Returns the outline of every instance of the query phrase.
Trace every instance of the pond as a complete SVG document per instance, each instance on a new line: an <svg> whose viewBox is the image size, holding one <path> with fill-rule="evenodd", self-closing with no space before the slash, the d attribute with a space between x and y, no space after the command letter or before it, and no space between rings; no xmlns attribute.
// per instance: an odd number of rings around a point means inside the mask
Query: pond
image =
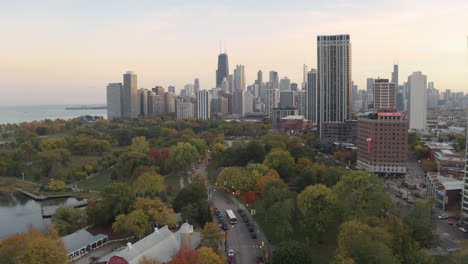
<svg viewBox="0 0 468 264"><path fill-rule="evenodd" d="M15 233L25 232L31 224L40 230L46 228L50 223L50 218L42 218L41 211L41 206L54 205L71 205L79 201L77 198L67 198L53 199L42 201L36 201L18 192L13 193L0 193L0 240L1 240Z"/></svg>

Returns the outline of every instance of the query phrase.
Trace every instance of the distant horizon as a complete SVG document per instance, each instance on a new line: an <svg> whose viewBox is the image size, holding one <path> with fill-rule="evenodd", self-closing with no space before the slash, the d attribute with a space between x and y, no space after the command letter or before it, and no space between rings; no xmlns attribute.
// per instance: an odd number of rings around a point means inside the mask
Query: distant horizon
<svg viewBox="0 0 468 264"><path fill-rule="evenodd" d="M201 88L207 90L214 88L218 53L227 50L231 72L237 64L245 65L246 85L252 84L259 69L266 73L272 70L277 71L280 78L289 77L292 82L302 83L302 64L316 69L316 35L350 34L352 46L352 81L365 91L367 78L390 78L394 63L398 63L400 84L404 82L412 72L420 71L435 83L435 89L468 93L468 64L467 51L468 21L464 12L468 9L468 1L454 0L448 4L434 0L420 0L410 1L398 0L375 3L368 0L355 0L351 3L338 0L323 2L297 0L287 4L279 0L237 1L233 3L213 0L187 1L176 0L168 2L143 0L133 3L126 1L67 1L45 0L40 2L27 1L3 3L0 13L0 22L7 26L0 28L2 39L0 54L2 58L0 81L0 105L35 105L39 101L45 104L77 104L84 101L97 104L106 100L106 84L122 81L122 75L130 69L138 75L138 88L150 89L155 86L175 86L177 93L187 84L199 77Z"/></svg>

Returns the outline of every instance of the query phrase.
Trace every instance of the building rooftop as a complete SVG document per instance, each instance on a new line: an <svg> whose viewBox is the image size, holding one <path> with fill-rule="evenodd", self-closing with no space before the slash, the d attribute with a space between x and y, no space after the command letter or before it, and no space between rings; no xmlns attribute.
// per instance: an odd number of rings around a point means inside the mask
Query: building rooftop
<svg viewBox="0 0 468 264"><path fill-rule="evenodd" d="M451 144L447 143L434 142L430 141L432 142L424 142L424 143L428 148L433 149L439 149L454 150L453 146Z"/></svg>
<svg viewBox="0 0 468 264"><path fill-rule="evenodd" d="M281 120L302 120L306 118L302 115L291 115L281 118Z"/></svg>
<svg viewBox="0 0 468 264"><path fill-rule="evenodd" d="M62 239L67 250L68 253L73 252L78 250L91 244L104 238L108 237L107 235L99 234L95 236L94 236L90 233L84 229L80 230L66 236L62 237Z"/></svg>

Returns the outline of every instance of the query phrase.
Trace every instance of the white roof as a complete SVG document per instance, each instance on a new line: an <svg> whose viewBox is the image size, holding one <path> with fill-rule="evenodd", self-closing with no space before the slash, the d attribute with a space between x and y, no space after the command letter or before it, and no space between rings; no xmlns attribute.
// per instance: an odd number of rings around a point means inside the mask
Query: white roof
<svg viewBox="0 0 468 264"><path fill-rule="evenodd" d="M99 234L95 236L94 236L90 233L84 229L80 230L66 236L62 237L62 239L69 254L86 247L91 244L100 240L107 237L107 235Z"/></svg>
<svg viewBox="0 0 468 264"><path fill-rule="evenodd" d="M301 115L291 115L281 118L281 120L300 120L305 119L305 117Z"/></svg>

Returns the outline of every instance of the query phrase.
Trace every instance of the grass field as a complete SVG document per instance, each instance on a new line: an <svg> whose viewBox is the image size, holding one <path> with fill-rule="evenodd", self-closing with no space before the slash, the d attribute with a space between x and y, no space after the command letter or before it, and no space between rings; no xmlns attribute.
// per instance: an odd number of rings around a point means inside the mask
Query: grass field
<svg viewBox="0 0 468 264"><path fill-rule="evenodd" d="M84 189L95 191L101 191L107 186L112 183L111 175L112 173L112 169L108 169L98 174L92 178L87 180L81 184L79 184L79 188Z"/></svg>

